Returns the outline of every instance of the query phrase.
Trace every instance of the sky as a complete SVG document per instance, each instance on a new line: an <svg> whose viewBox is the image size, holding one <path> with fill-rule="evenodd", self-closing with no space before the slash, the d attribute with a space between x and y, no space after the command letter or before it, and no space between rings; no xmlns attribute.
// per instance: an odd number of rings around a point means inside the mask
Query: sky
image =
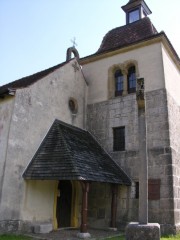
<svg viewBox="0 0 180 240"><path fill-rule="evenodd" d="M75 38L77 45L76 47L81 57L91 55L97 51L105 34L110 30L117 27L125 25L125 14L121 8L129 0L0 0L0 86L13 81L53 66L65 61L67 48L73 46L71 40ZM179 12L180 6L180 0L145 0L152 12L149 16L152 22L158 31L164 30L179 56L180 56L180 16Z"/></svg>

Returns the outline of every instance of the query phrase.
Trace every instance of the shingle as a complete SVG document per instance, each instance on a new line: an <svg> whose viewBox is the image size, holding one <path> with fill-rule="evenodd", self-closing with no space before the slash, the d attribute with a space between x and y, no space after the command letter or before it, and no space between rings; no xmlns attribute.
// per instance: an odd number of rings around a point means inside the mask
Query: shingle
<svg viewBox="0 0 180 240"><path fill-rule="evenodd" d="M92 135L87 131L70 125L58 120L55 120L47 135L46 136L23 175L24 179L35 179L40 180L44 179L61 180L83 180L99 182L103 182L120 184L131 185L131 180L127 175L113 160L100 145Z"/></svg>

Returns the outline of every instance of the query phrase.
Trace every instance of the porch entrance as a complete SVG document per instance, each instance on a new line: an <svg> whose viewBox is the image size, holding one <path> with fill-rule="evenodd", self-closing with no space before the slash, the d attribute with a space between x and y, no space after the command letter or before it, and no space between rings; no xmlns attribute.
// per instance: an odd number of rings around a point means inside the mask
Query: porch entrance
<svg viewBox="0 0 180 240"><path fill-rule="evenodd" d="M57 204L56 213L57 223L57 227L59 228L66 227L70 227L71 225L71 215L72 197L72 185L70 181L66 180L61 180L63 181L59 181L58 187Z"/></svg>

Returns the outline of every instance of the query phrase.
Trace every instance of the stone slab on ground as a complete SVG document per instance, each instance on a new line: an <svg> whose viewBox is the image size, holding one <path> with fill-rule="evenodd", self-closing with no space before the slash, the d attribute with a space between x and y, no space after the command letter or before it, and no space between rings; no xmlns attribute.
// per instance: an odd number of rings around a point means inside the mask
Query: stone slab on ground
<svg viewBox="0 0 180 240"><path fill-rule="evenodd" d="M89 238L92 236L87 232L88 233L83 233L79 232L78 234L77 232L77 237L82 239Z"/></svg>
<svg viewBox="0 0 180 240"><path fill-rule="evenodd" d="M52 230L53 229L52 224L46 223L48 224L39 224L34 226L34 233L50 233Z"/></svg>
<svg viewBox="0 0 180 240"><path fill-rule="evenodd" d="M77 235L80 231L79 229L73 228L68 229L68 228L66 229L61 229L45 234L29 234L27 235L33 237L33 239L42 240L79 240L83 240L79 238L78 239ZM114 236L118 236L123 235L122 232L118 231L113 231L98 229L89 229L88 232L90 233L91 237L86 239L91 240L97 240L105 238Z"/></svg>
<svg viewBox="0 0 180 240"><path fill-rule="evenodd" d="M140 224L138 223L130 223L126 228L126 240L160 240L160 225L157 223Z"/></svg>

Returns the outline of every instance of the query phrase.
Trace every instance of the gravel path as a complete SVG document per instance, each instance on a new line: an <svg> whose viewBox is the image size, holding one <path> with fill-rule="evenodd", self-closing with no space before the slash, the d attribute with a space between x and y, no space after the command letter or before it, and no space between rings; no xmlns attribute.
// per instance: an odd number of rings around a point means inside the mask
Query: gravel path
<svg viewBox="0 0 180 240"><path fill-rule="evenodd" d="M47 240L79 240L81 239L77 237L77 233L80 231L77 229L60 229L62 230L53 231L47 234L30 234L28 235L34 238L32 239ZM117 236L122 235L122 232L117 231L101 230L89 229L89 232L91 236L88 240L94 240L101 239L113 236Z"/></svg>

